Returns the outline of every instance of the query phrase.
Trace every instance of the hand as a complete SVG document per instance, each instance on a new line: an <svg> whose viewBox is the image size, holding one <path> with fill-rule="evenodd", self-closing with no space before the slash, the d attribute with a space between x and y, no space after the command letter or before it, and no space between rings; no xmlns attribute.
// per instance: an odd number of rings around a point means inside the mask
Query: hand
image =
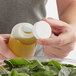
<svg viewBox="0 0 76 76"><path fill-rule="evenodd" d="M53 57L56 58L54 57L59 58L63 58L67 56L69 52L73 50L75 41L76 40L75 33L75 32L72 26L66 23L55 19L49 18L45 19L45 17L43 20L50 24L50 25L52 29L52 36L51 34L50 38L46 39L39 39L37 42L42 45L43 45L43 52L49 57Z"/></svg>
<svg viewBox="0 0 76 76"><path fill-rule="evenodd" d="M8 43L10 35L8 34L0 34L0 60L5 59L15 58L16 57L11 51L8 47L7 43Z"/></svg>

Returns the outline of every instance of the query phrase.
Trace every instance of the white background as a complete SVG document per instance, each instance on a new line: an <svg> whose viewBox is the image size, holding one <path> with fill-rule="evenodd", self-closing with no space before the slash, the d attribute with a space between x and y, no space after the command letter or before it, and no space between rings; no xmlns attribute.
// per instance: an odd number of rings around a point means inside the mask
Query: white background
<svg viewBox="0 0 76 76"><path fill-rule="evenodd" d="M58 19L58 14L57 9L56 0L48 0L47 4L46 5L47 17L54 17L52 18ZM76 44L75 47L73 51L71 52L70 53L67 57L67 58L76 59Z"/></svg>
<svg viewBox="0 0 76 76"><path fill-rule="evenodd" d="M58 14L57 9L56 0L48 0L47 5L46 3L46 7L47 17L52 17L58 19Z"/></svg>

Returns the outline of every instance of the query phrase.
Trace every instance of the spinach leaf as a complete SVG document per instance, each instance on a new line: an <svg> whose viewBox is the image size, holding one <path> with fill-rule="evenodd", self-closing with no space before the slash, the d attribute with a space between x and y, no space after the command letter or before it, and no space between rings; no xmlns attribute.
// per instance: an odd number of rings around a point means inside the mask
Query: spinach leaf
<svg viewBox="0 0 76 76"><path fill-rule="evenodd" d="M28 74L24 73L19 73L15 70L13 70L10 75L11 76L30 76Z"/></svg>
<svg viewBox="0 0 76 76"><path fill-rule="evenodd" d="M0 70L0 76L76 76L76 66L68 64L61 64L56 61L53 60L49 61L41 62L38 60L27 60L23 58L15 58L17 59L4 60L4 61L6 65L3 67L1 66L0 67L2 70ZM3 68L6 67L6 71L5 68Z"/></svg>
<svg viewBox="0 0 76 76"><path fill-rule="evenodd" d="M8 60L4 60L4 64L5 62L6 64L4 67L8 68L8 70L12 70L13 66L13 64Z"/></svg>
<svg viewBox="0 0 76 76"><path fill-rule="evenodd" d="M34 70L35 71L39 70L42 71L40 70L44 71L46 69L44 67L39 60L33 60L32 59L31 64L29 67L30 70Z"/></svg>
<svg viewBox="0 0 76 76"><path fill-rule="evenodd" d="M4 67L2 66L0 66L1 69L4 70Z"/></svg>
<svg viewBox="0 0 76 76"><path fill-rule="evenodd" d="M16 59L4 60L5 64L6 63L5 67L9 68L7 69L11 71L13 69L11 68L16 68L26 66L30 64L30 62L29 61L24 59L25 58L16 58Z"/></svg>
<svg viewBox="0 0 76 76"><path fill-rule="evenodd" d="M8 73L5 71L5 70L0 70L0 74Z"/></svg>
<svg viewBox="0 0 76 76"><path fill-rule="evenodd" d="M49 66L50 70L54 71L56 76L57 74L58 76L59 70L57 67L53 66Z"/></svg>
<svg viewBox="0 0 76 76"><path fill-rule="evenodd" d="M0 73L1 76L8 76L10 72L6 70L1 70Z"/></svg>
<svg viewBox="0 0 76 76"><path fill-rule="evenodd" d="M76 68L76 66L69 64L63 64L63 66L74 68Z"/></svg>
<svg viewBox="0 0 76 76"><path fill-rule="evenodd" d="M48 65L49 62L47 61L42 62L40 63L45 66Z"/></svg>
<svg viewBox="0 0 76 76"><path fill-rule="evenodd" d="M60 70L61 69L61 65L62 67L63 65L54 60L50 60L52 61L49 61L48 65L52 65L56 67Z"/></svg>
<svg viewBox="0 0 76 76"><path fill-rule="evenodd" d="M27 60L23 58L15 58L17 59L12 59L8 60L14 65L12 66L18 66L16 67L20 66L24 66L29 64L31 63Z"/></svg>
<svg viewBox="0 0 76 76"><path fill-rule="evenodd" d="M26 67L23 67L19 68L12 69L15 70L19 73L26 73L30 74L29 69Z"/></svg>
<svg viewBox="0 0 76 76"><path fill-rule="evenodd" d="M8 76L8 74L2 74L2 76Z"/></svg>
<svg viewBox="0 0 76 76"><path fill-rule="evenodd" d="M64 66L60 68L62 69L59 71L59 75L57 76L69 76L72 70L72 68L69 68Z"/></svg>
<svg viewBox="0 0 76 76"><path fill-rule="evenodd" d="M38 72L31 75L32 76L55 76L54 72L52 71L44 71L42 72Z"/></svg>
<svg viewBox="0 0 76 76"><path fill-rule="evenodd" d="M76 76L76 69L73 69L70 74L69 76Z"/></svg>

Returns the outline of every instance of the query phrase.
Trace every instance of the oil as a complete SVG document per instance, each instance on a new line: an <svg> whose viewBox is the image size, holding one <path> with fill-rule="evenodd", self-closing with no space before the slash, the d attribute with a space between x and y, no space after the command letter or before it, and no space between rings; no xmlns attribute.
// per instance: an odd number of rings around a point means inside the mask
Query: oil
<svg viewBox="0 0 76 76"><path fill-rule="evenodd" d="M13 27L11 34L10 40L9 41L8 46L11 50L16 56L21 57L29 58L29 59L33 57L36 49L37 43L37 39L41 38L42 39L49 38L51 34L51 29L49 24L44 21L38 21L40 22L36 22L34 25L34 27L32 24L28 23L19 23Z"/></svg>
<svg viewBox="0 0 76 76"><path fill-rule="evenodd" d="M11 36L8 44L8 46L16 56L20 57L31 58L33 57L36 49L37 41L36 43L37 39L33 36L32 38L19 38L21 37L12 38ZM32 32L24 32L30 34Z"/></svg>

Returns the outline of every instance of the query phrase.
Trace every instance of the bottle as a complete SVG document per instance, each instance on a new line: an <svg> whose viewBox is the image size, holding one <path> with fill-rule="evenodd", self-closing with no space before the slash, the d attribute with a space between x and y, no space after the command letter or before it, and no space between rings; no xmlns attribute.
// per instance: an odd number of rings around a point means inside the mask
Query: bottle
<svg viewBox="0 0 76 76"><path fill-rule="evenodd" d="M36 22L34 25L34 27L32 24L28 23L20 23L14 26L11 33L10 39L8 45L8 46L15 55L19 57L32 58L34 55L36 50L37 44L37 39L42 38L40 39L49 38L51 35L51 28L49 24L44 21L38 21L40 22Z"/></svg>

